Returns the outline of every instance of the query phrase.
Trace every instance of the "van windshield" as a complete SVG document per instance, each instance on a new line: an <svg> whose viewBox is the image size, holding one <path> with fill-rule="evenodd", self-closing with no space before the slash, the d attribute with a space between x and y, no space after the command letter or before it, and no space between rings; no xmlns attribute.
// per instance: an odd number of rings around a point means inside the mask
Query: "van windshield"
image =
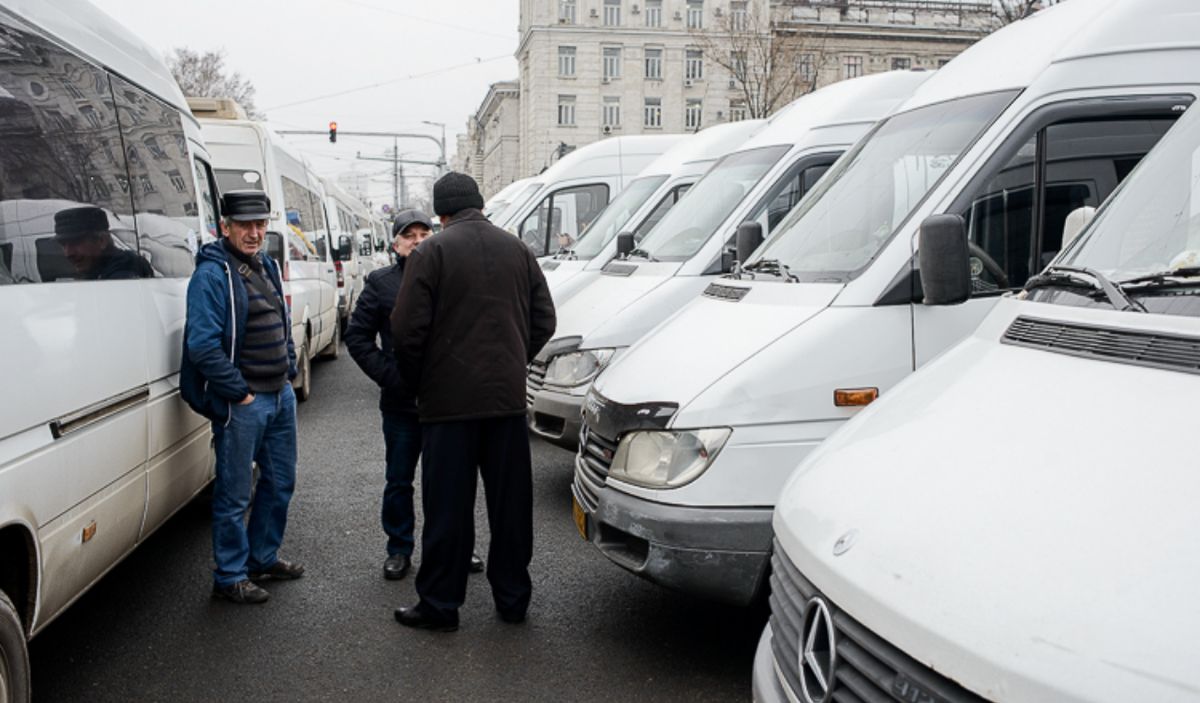
<svg viewBox="0 0 1200 703"><path fill-rule="evenodd" d="M639 246L656 259L667 261L684 261L696 254L764 175L790 149L786 144L749 150L728 155L719 162L690 189L688 196L689 207L673 207L647 235Z"/></svg>
<svg viewBox="0 0 1200 703"><path fill-rule="evenodd" d="M841 159L759 250L755 259L779 259L803 280L848 280L861 272L955 162L1012 100L1014 92L1004 92L969 97L923 107L886 119Z"/></svg>
<svg viewBox="0 0 1200 703"><path fill-rule="evenodd" d="M594 258L617 235L630 219L668 178L664 176L650 176L633 180L585 231L576 246L572 248L573 257L584 261Z"/></svg>
<svg viewBox="0 0 1200 703"><path fill-rule="evenodd" d="M263 190L261 174L256 171L240 169L215 169L214 173L220 193L238 190Z"/></svg>
<svg viewBox="0 0 1200 703"><path fill-rule="evenodd" d="M506 220L518 210L538 191L542 188L542 183L531 183L515 197L496 209L494 213L485 213L489 220L498 226L505 226Z"/></svg>
<svg viewBox="0 0 1200 703"><path fill-rule="evenodd" d="M1150 312L1200 317L1200 110L1193 108L1188 110L1161 142L1134 171L1093 224L1054 264L1093 269L1113 280ZM1040 288L1030 292L1030 299L1076 305L1106 307L1104 299L1089 295L1089 291Z"/></svg>

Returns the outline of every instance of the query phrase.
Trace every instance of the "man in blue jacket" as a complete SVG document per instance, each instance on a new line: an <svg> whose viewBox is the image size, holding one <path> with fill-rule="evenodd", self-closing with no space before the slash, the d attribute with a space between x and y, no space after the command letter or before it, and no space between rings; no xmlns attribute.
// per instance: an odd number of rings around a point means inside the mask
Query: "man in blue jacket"
<svg viewBox="0 0 1200 703"><path fill-rule="evenodd" d="M277 558L296 477L296 400L289 381L296 376L296 361L290 321L277 264L262 251L270 212L269 196L259 191L232 191L221 197L224 237L201 248L187 294L187 318L181 374L181 394L193 409L212 420L216 455L216 478L213 493L214 596L237 603L264 603L270 595L254 581L299 579L304 573L304 566ZM251 503L254 462L261 474ZM250 509L249 525L244 519Z"/></svg>

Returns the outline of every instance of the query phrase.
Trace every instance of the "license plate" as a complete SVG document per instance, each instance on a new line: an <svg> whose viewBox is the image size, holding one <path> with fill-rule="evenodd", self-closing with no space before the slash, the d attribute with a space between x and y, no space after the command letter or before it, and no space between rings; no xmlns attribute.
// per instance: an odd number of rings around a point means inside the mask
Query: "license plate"
<svg viewBox="0 0 1200 703"><path fill-rule="evenodd" d="M581 536L584 540L588 540L587 519L586 514L576 499L572 496L573 517L577 528Z"/></svg>

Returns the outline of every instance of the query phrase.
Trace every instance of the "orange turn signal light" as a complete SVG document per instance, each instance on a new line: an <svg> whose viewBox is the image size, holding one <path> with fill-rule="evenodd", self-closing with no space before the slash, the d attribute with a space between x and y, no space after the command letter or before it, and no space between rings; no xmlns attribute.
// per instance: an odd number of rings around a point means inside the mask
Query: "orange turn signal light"
<svg viewBox="0 0 1200 703"><path fill-rule="evenodd" d="M859 388L855 389L836 389L834 393L835 406L839 407L853 407L866 406L878 398L879 394L878 388Z"/></svg>
<svg viewBox="0 0 1200 703"><path fill-rule="evenodd" d="M95 521L93 521L82 529L82 542L85 543L91 540L95 535L97 528Z"/></svg>

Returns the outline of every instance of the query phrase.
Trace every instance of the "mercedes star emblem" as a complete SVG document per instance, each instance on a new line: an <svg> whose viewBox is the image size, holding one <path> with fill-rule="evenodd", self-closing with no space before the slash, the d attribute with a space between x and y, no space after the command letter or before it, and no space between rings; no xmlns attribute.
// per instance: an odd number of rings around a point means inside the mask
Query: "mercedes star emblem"
<svg viewBox="0 0 1200 703"><path fill-rule="evenodd" d="M833 620L827 605L820 597L813 597L805 606L801 631L802 639L799 656L800 681L804 703L828 703L831 699L834 686L834 671L837 661Z"/></svg>

